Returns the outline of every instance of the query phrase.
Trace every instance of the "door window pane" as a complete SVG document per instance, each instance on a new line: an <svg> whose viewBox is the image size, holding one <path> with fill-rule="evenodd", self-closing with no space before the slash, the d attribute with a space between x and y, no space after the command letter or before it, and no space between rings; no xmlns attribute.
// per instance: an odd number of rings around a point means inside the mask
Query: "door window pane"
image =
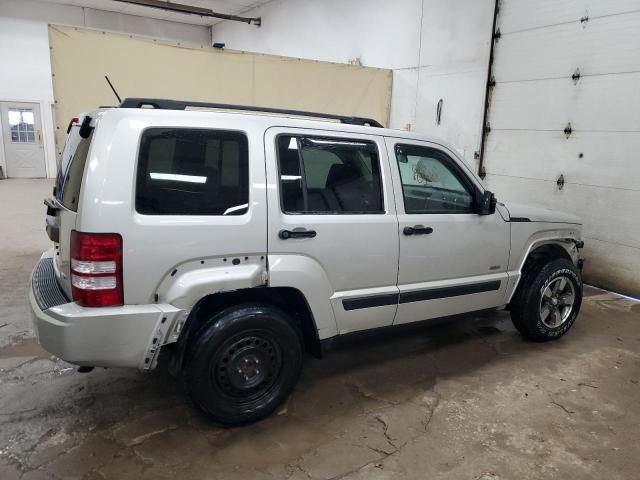
<svg viewBox="0 0 640 480"><path fill-rule="evenodd" d="M9 122L11 133L11 141L14 143L35 143L34 114L32 109L24 108L9 108L8 111Z"/></svg>
<svg viewBox="0 0 640 480"><path fill-rule="evenodd" d="M380 166L377 147L374 142L357 140L317 137L279 135L277 142L280 177L280 187L282 207L285 213L383 213Z"/></svg>
<svg viewBox="0 0 640 480"><path fill-rule="evenodd" d="M241 215L247 212L249 204L248 143L246 136L240 132L200 129L172 128L152 128L144 131L142 135L138 165L136 193L136 209L139 213L151 215Z"/></svg>
<svg viewBox="0 0 640 480"><path fill-rule="evenodd" d="M453 160L441 151L429 148L403 145L396 145L396 153L402 184L405 209L405 213L469 213L473 211L473 189Z"/></svg>

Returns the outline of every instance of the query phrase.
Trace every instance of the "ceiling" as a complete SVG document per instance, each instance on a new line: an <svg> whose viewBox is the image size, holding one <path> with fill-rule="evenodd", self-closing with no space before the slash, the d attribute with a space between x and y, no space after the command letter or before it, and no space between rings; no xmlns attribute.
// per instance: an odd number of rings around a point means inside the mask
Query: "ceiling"
<svg viewBox="0 0 640 480"><path fill-rule="evenodd" d="M84 7L121 13L143 17L166 20L197 25L211 25L220 21L219 19L194 15L165 11L160 9L124 3L113 0L39 0L44 2ZM233 14L240 15L262 4L266 3L271 0L178 0L174 2L204 8L208 8L218 13Z"/></svg>

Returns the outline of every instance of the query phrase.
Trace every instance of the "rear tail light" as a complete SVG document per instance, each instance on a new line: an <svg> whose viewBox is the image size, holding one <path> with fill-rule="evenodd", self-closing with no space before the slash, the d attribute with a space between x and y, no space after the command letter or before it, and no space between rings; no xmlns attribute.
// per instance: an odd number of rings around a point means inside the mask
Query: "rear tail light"
<svg viewBox="0 0 640 480"><path fill-rule="evenodd" d="M71 280L73 300L81 306L94 307L123 305L122 244L122 238L119 234L111 233L86 233L73 230L71 234Z"/></svg>

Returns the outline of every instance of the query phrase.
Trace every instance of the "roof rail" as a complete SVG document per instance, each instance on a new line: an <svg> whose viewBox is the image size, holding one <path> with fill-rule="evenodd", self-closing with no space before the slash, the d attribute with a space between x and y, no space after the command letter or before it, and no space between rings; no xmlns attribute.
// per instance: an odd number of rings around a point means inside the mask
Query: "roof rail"
<svg viewBox="0 0 640 480"><path fill-rule="evenodd" d="M321 118L326 119L337 120L345 124L379 127L384 127L379 122L371 118L339 115L286 109L227 104L192 101L182 101L166 99L146 98L125 98L119 106L119 108L148 108L174 110L185 110L189 107L207 108L267 113Z"/></svg>

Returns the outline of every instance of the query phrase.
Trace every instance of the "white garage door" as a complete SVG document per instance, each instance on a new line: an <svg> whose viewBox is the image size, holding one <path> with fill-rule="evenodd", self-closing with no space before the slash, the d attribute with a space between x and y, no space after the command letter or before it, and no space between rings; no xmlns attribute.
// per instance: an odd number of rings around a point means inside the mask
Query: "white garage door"
<svg viewBox="0 0 640 480"><path fill-rule="evenodd" d="M485 156L486 182L500 199L535 204L575 213L583 217L585 238L585 281L640 297L640 0L501 0L497 21L500 35L495 44L493 74L496 83L491 92L488 120L491 129L486 141Z"/></svg>

